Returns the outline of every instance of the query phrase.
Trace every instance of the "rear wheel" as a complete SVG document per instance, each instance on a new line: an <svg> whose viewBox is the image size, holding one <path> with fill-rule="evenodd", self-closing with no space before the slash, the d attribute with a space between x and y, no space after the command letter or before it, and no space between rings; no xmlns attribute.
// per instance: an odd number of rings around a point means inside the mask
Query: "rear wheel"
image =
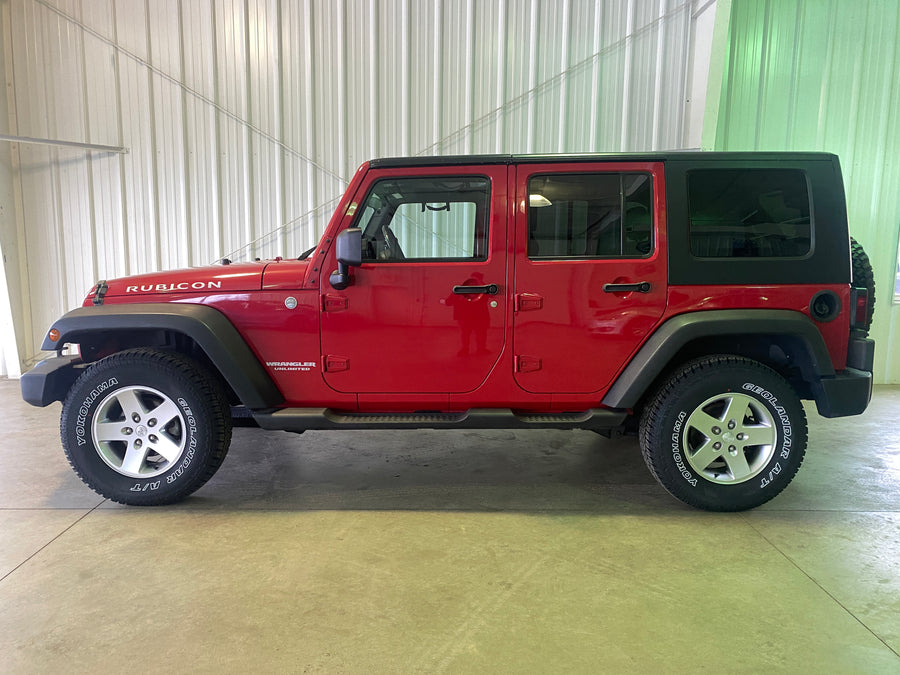
<svg viewBox="0 0 900 675"><path fill-rule="evenodd" d="M227 403L217 381L197 362L182 355L147 349L138 349L115 354L92 365L75 382L63 405L61 432L64 449L71 465L84 482L101 495L117 502L135 505L159 505L179 501L201 487L218 469L227 453L231 435L231 426Z"/></svg>
<svg viewBox="0 0 900 675"><path fill-rule="evenodd" d="M642 453L650 471L672 495L692 506L713 511L737 511L753 508L771 499L788 485L798 470L805 452L807 431L805 414L796 393L780 375L758 362L735 356L712 356L688 363L668 379L650 400L642 415L640 433Z"/></svg>

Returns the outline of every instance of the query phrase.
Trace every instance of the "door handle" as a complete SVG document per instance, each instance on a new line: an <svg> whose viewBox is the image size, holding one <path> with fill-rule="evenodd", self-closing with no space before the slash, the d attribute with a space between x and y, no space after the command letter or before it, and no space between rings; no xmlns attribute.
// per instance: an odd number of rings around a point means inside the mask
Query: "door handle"
<svg viewBox="0 0 900 675"><path fill-rule="evenodd" d="M629 292L635 292L646 293L651 290L651 286L650 282L642 281L644 282L630 283L605 283L602 288L604 292L612 293Z"/></svg>
<svg viewBox="0 0 900 675"><path fill-rule="evenodd" d="M482 294L497 295L499 292L499 286L494 284L478 286L458 285L453 286L452 292L455 294L465 295L466 294Z"/></svg>

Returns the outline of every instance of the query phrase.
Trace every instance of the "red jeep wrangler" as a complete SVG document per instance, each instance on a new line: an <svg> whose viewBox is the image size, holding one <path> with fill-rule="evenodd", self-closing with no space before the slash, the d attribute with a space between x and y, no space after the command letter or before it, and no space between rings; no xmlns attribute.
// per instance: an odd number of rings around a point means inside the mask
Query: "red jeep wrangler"
<svg viewBox="0 0 900 675"><path fill-rule="evenodd" d="M874 297L868 260L851 245L838 157L811 153L664 153L635 155L432 157L374 160L360 166L318 246L297 259L231 264L100 281L83 304L54 323L42 346L59 354L39 364L20 381L25 401L40 406L63 400L61 435L67 458L86 484L112 501L142 505L172 503L196 491L215 473L227 453L233 424L299 432L312 429L488 428L582 428L610 435L635 428L648 468L668 491L688 504L713 511L754 508L778 494L795 476L804 455L808 432L801 399L812 399L824 417L860 414L871 400L874 342L866 337Z"/></svg>

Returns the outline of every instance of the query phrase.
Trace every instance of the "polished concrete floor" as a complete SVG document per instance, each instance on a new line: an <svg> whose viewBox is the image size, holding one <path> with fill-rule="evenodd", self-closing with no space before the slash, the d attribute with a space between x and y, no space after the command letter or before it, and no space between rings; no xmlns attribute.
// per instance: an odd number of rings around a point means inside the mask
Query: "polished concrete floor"
<svg viewBox="0 0 900 675"><path fill-rule="evenodd" d="M0 381L0 673L54 672L543 673L755 673L900 673L900 387L879 387L870 410L862 417L827 421L811 413L811 448L797 478L785 493L758 510L741 514L709 514L684 507L657 487L642 463L635 439L610 441L588 432L320 432L296 436L278 432L237 430L229 458L211 482L182 505L159 508L123 507L103 500L81 484L64 459L57 433L59 406L35 409L19 400L17 381Z"/></svg>

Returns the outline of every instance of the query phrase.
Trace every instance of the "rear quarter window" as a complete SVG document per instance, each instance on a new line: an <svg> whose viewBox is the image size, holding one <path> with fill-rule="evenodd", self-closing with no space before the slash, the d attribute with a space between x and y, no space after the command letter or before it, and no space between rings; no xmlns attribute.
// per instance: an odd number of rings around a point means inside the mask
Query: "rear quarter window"
<svg viewBox="0 0 900 675"><path fill-rule="evenodd" d="M690 247L692 255L698 258L804 258L810 254L812 247L811 207L807 177L804 171L797 169L743 169L701 169L688 171L688 200Z"/></svg>

